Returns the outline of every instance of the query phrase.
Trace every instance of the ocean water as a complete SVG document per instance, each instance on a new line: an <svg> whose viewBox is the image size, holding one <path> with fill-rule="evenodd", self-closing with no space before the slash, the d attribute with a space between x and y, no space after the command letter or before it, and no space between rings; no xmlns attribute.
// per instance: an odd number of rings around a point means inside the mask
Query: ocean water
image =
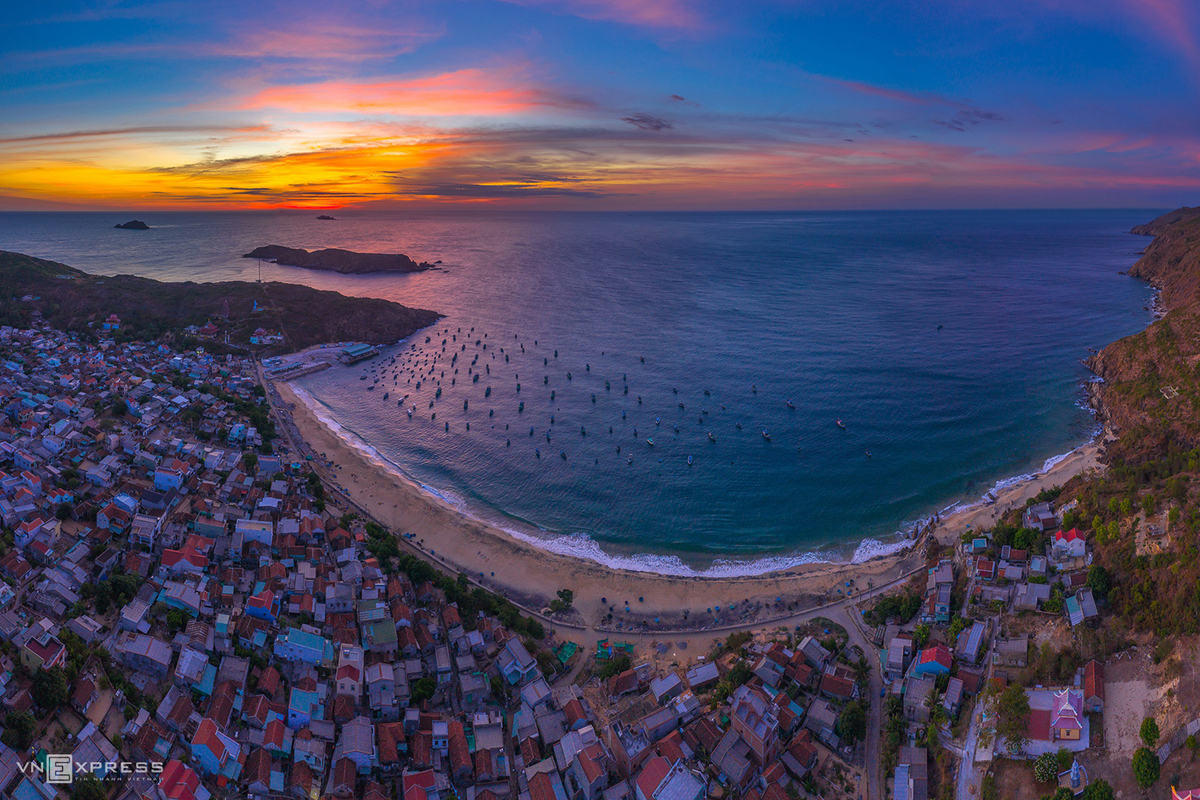
<svg viewBox="0 0 1200 800"><path fill-rule="evenodd" d="M0 247L58 260L98 274L133 273L165 280L255 279L260 264L239 255L263 244L403 252L419 260L442 260L445 271L398 276L345 276L266 264L261 276L439 310L446 319L368 363L329 370L298 382L323 415L376 457L467 510L554 549L659 571L750 572L816 558L863 558L896 545L896 535L936 510L977 499L998 482L1033 470L1092 436L1095 422L1083 404L1087 352L1148 325L1151 290L1123 274L1148 241L1127 231L1159 212L1143 210L624 214L335 212L337 222L317 221L313 212L143 214L151 231L112 230L127 214L0 214Z"/></svg>

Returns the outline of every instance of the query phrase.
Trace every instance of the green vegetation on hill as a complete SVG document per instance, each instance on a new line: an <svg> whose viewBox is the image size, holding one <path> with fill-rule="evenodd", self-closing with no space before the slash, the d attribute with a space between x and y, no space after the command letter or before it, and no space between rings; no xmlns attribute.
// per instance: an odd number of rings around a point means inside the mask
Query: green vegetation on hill
<svg viewBox="0 0 1200 800"><path fill-rule="evenodd" d="M326 342L359 341L375 344L391 344L437 321L439 313L409 308L386 300L352 297L295 284L236 282L205 283L185 282L162 282L130 275L102 276L89 274L62 264L12 252L0 251L0 324L27 327L35 321L35 312L52 327L89 336L99 333L103 322L113 313L121 319L121 328L111 334L119 340L171 340L185 346L193 344L184 335L184 327L212 322L220 329L216 340L194 342L218 352L227 334L231 345L247 347L256 328L282 333L284 342L264 348L264 352L287 352Z"/></svg>

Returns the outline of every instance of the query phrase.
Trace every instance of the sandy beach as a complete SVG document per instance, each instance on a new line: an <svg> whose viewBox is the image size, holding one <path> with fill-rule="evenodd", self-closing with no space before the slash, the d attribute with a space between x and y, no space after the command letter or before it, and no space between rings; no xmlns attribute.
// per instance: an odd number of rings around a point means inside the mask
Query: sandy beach
<svg viewBox="0 0 1200 800"><path fill-rule="evenodd" d="M316 457L313 463L328 483L339 488L351 502L394 532L412 534L412 542L448 566L479 579L481 583L532 609L543 608L560 588L573 590L575 612L565 622L582 625L599 637L604 632L710 630L785 620L812 608L846 599L847 583L855 596L890 585L923 568L923 540L904 551L858 563L814 563L755 576L686 578L611 568L592 561L548 552L464 514L409 481L379 465L331 431L297 395L289 383L274 383L285 417L283 431L301 438ZM988 527L1007 509L1098 464L1098 445L1093 442L1075 450L1045 473L999 491L993 504L967 508L940 519L934 535L944 543L956 542L968 527Z"/></svg>

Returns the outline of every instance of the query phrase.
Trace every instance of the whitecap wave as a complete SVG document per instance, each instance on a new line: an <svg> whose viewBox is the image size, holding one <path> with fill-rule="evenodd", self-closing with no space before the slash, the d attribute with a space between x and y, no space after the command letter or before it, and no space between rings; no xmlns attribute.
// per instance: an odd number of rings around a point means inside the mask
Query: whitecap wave
<svg viewBox="0 0 1200 800"><path fill-rule="evenodd" d="M641 553L624 555L605 552L596 540L584 533L558 534L538 528L536 534L510 524L486 519L461 496L426 484L408 473L355 433L337 422L326 407L308 392L292 383L292 391L320 422L347 445L358 452L372 464L415 486L425 493L447 504L463 515L493 526L516 539L544 551L593 562L609 568L689 578L714 578L751 577L813 564L857 564L902 551L913 545L912 540L899 534L891 541L869 538L859 542L849 559L844 553L831 549L749 559L716 559L706 568L695 568L675 555Z"/></svg>

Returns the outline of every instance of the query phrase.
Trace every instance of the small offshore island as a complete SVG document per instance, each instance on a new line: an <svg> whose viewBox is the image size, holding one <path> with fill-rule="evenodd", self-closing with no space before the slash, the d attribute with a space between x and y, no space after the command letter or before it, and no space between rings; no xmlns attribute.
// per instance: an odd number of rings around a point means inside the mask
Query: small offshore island
<svg viewBox="0 0 1200 800"><path fill-rule="evenodd" d="M284 266L293 266L308 269L331 271L344 274L405 273L424 271L434 269L434 265L424 262L416 262L404 254L361 253L340 249L328 249L313 251L276 245L268 245L254 249L242 257L268 260Z"/></svg>
<svg viewBox="0 0 1200 800"><path fill-rule="evenodd" d="M151 228L144 222L136 219L127 222L118 224L114 226L114 229L135 230L148 230Z"/></svg>

